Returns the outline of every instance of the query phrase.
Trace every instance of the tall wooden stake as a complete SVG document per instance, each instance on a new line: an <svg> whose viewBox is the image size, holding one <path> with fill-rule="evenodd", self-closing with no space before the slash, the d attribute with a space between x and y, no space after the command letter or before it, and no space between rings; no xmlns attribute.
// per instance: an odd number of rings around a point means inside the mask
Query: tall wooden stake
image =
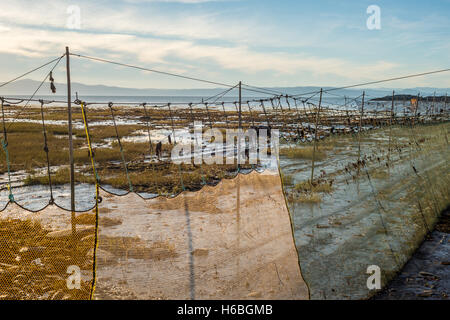
<svg viewBox="0 0 450 320"><path fill-rule="evenodd" d="M238 169L240 169L241 148L242 122L242 117L241 113L242 103L242 83L240 80L239 85L239 100L238 107L239 105L238 114L239 119L238 128L238 159L237 157L238 165Z"/></svg>
<svg viewBox="0 0 450 320"><path fill-rule="evenodd" d="M436 115L436 112L435 99L436 92L434 92L433 99L432 107L433 117L437 116Z"/></svg>
<svg viewBox="0 0 450 320"><path fill-rule="evenodd" d="M390 115L389 130L389 134L388 153L388 163L389 165L388 170L389 175L390 173L390 163L391 145L392 126L393 119L394 107L394 99L395 91L393 91L392 96L392 102Z"/></svg>
<svg viewBox="0 0 450 320"><path fill-rule="evenodd" d="M310 180L311 186L312 184L314 175L315 163L315 155L317 139L318 127L320 113L322 97L323 89L321 88L320 92L320 96L318 108L316 115L315 128L315 132L313 144L312 164L311 172L311 176Z"/></svg>
<svg viewBox="0 0 450 320"><path fill-rule="evenodd" d="M417 97L417 101L415 111L414 113L412 126L414 126L417 119L417 114L419 109L419 105L420 93L418 93Z"/></svg>
<svg viewBox="0 0 450 320"><path fill-rule="evenodd" d="M361 153L361 136L362 124L364 109L364 103L365 95L365 91L363 91L362 100L362 104L360 117L358 133L358 161L360 161ZM359 168L359 166L357 167ZM359 173L359 169L358 170Z"/></svg>
<svg viewBox="0 0 450 320"><path fill-rule="evenodd" d="M443 108L445 114L446 112L447 114L447 94L446 92L444 103L444 110Z"/></svg>
<svg viewBox="0 0 450 320"><path fill-rule="evenodd" d="M71 98L71 90L70 67L70 58L69 47L66 47L66 61L67 81L68 113L68 124L69 146L69 152L70 174L70 183L71 203L70 201L71 207L71 218L72 232L73 244L75 244L76 225L75 208L75 190L74 163L73 152L72 129L72 121Z"/></svg>

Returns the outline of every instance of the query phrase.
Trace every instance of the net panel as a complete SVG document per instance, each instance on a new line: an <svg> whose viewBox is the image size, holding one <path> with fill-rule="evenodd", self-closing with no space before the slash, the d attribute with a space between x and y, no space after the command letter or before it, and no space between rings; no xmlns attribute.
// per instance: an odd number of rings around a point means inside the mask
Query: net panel
<svg viewBox="0 0 450 320"><path fill-rule="evenodd" d="M293 240L289 214L286 207L278 172L253 173L239 175L233 179L222 180L216 187L207 186L197 192L186 192L172 199L162 198L144 200L134 194L119 197L105 194L100 210L97 279L95 299L125 299L129 298L150 299L308 299L308 291L300 272L296 250Z"/></svg>
<svg viewBox="0 0 450 320"><path fill-rule="evenodd" d="M316 152L315 173L312 187L309 182L311 171L311 146L287 146L281 153L281 169L295 228L295 238L303 274L311 290L311 297L315 299L354 299L367 298L375 292L367 287L367 266L376 265L382 269L382 285L386 284L404 264L432 228L440 213L449 203L449 172L448 168L449 150L446 138L449 128L449 123L434 125L397 126L358 134L332 136L318 143Z"/></svg>
<svg viewBox="0 0 450 320"><path fill-rule="evenodd" d="M94 227L81 224L77 220L76 233L72 233L71 214L53 205L37 213L27 211L15 204L10 204L7 209L0 214L0 298L6 300L85 300L89 298L93 282ZM71 275L77 277L72 279Z"/></svg>

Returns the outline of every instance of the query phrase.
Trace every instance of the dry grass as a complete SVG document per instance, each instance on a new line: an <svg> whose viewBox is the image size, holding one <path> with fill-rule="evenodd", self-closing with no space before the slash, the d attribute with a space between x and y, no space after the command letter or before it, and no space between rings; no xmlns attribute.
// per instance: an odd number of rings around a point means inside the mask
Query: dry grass
<svg viewBox="0 0 450 320"><path fill-rule="evenodd" d="M312 185L309 181L304 181L299 183L298 183L294 186L294 190L301 192L323 193L331 193L333 189L331 185L328 183L324 182L316 183L314 181Z"/></svg>
<svg viewBox="0 0 450 320"><path fill-rule="evenodd" d="M83 280L81 290L68 290L65 278L68 265L77 265L86 272L92 271L92 257L86 253L94 246L93 241L78 239L76 248L71 248L71 241L61 238L50 238L46 236L48 232L38 222L30 220L23 220L1 219L0 224L0 296L5 300L42 299L89 299L90 282ZM38 258L41 264L32 264Z"/></svg>
<svg viewBox="0 0 450 320"><path fill-rule="evenodd" d="M304 194L300 194L296 196L293 197L293 201L299 203L309 203L316 204L321 202L322 200L322 196L321 198L320 194L314 193L308 193Z"/></svg>

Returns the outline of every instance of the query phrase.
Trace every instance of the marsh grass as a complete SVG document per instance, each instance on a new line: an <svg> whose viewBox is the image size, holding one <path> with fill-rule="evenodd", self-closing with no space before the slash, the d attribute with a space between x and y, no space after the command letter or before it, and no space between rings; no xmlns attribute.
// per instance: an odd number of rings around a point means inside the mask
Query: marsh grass
<svg viewBox="0 0 450 320"><path fill-rule="evenodd" d="M291 194L290 201L297 203L302 203L317 204L321 202L322 200L322 198L320 194L316 193L304 193L302 194Z"/></svg>
<svg viewBox="0 0 450 320"><path fill-rule="evenodd" d="M294 190L301 192L323 193L331 193L333 189L331 185L330 184L326 182L316 183L311 184L309 181L305 181L298 183L294 186Z"/></svg>
<svg viewBox="0 0 450 320"><path fill-rule="evenodd" d="M312 159L313 155L313 146L302 147L296 146L294 147L284 148L280 148L279 153L280 155L285 156L291 159ZM324 160L327 156L326 152L325 152L324 148L316 148L315 155L315 160L319 161Z"/></svg>

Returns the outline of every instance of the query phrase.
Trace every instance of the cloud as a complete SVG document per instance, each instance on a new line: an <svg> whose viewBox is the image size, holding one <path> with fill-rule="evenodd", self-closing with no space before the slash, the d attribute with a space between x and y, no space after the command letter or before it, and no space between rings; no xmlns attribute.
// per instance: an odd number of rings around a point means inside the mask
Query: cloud
<svg viewBox="0 0 450 320"><path fill-rule="evenodd" d="M389 71L397 66L392 63L380 61L369 66L356 64L346 60L331 58L321 58L299 54L289 54L281 52L266 53L255 51L245 46L224 47L205 44L201 45L192 41L184 40L160 39L150 39L132 35L87 33L83 32L39 30L24 28L13 28L2 36L4 44L0 47L0 52L31 57L53 57L62 53L66 45L70 46L72 52L104 56L125 61L137 60L135 64L157 65L163 67L173 67L173 59L183 61L188 64L199 64L213 66L220 69L233 70L249 74L267 72L290 75L300 72L307 72L316 75L322 75L331 74L346 78L353 78L356 73L360 77L373 78L381 72Z"/></svg>
<svg viewBox="0 0 450 320"><path fill-rule="evenodd" d="M172 70L186 74L190 72L199 77L210 77L220 79L226 75L234 77L245 75L272 85L271 80L284 81L302 79L306 81L329 82L347 82L371 80L412 72L402 63L394 62L382 57L373 61L364 63L355 59L356 55L351 53L340 58L323 50L317 51L320 55L301 50L302 46L309 46L316 41L312 31L302 36L302 43L286 50L277 47L277 42L271 44L270 50L260 49L256 44L274 40L283 43L283 36L274 36L279 31L272 29L268 22L261 23L250 19L243 21L238 17L231 21L222 19L219 13L202 12L194 14L183 12L161 14L156 10L151 16L139 11L133 6L120 8L105 7L80 1L82 20L82 29L78 31L65 29L68 3L43 0L38 3L18 0L20 5L7 3L0 13L0 18L5 28L2 34L3 44L0 48L0 53L4 53L28 57L55 57L62 53L65 46L69 45L72 51L142 65L161 70ZM324 49L320 46L335 46L339 41L320 41L314 47ZM342 28L342 21L335 21L332 25L334 29ZM299 31L287 30L288 38ZM25 3L29 6L28 10L24 10Z"/></svg>
<svg viewBox="0 0 450 320"><path fill-rule="evenodd" d="M124 0L124 2L133 3L147 3L156 2L175 3L196 4L201 3L212 2L225 1L227 0Z"/></svg>

